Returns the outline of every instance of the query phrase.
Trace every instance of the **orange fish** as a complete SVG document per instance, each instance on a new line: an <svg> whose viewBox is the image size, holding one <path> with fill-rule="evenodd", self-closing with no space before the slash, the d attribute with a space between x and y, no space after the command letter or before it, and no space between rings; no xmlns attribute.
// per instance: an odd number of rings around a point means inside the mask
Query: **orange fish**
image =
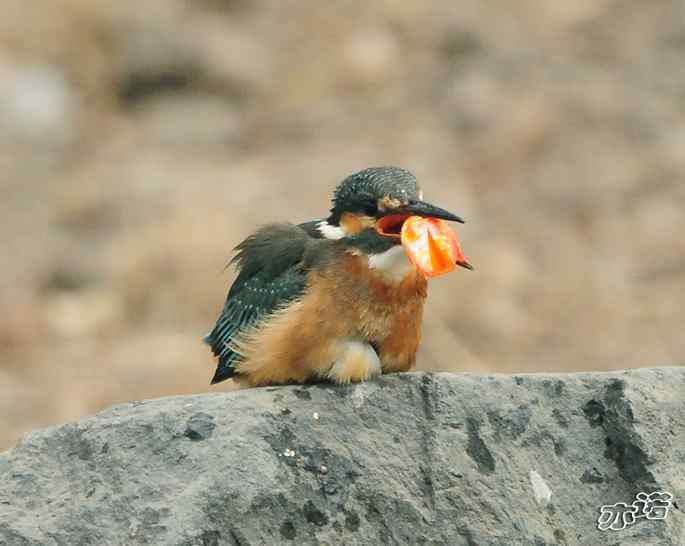
<svg viewBox="0 0 685 546"><path fill-rule="evenodd" d="M456 265L469 269L473 269L464 255L456 234L445 221L429 217L411 216L403 222L401 232L401 241L407 255L419 270L427 277L434 277L453 271Z"/></svg>

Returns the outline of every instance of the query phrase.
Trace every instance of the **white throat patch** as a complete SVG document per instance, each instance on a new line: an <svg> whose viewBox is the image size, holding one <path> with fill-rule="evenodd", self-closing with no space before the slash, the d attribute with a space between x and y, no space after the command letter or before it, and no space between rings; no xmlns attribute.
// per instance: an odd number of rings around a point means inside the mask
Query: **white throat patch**
<svg viewBox="0 0 685 546"><path fill-rule="evenodd" d="M406 254L404 249L401 245L397 245L382 253L369 255L368 260L369 268L382 274L394 282L400 282L406 275L415 270L415 267Z"/></svg>
<svg viewBox="0 0 685 546"><path fill-rule="evenodd" d="M334 226L329 224L325 219L318 224L318 228L321 234L327 239L335 240L344 238L346 234L345 230L339 226Z"/></svg>

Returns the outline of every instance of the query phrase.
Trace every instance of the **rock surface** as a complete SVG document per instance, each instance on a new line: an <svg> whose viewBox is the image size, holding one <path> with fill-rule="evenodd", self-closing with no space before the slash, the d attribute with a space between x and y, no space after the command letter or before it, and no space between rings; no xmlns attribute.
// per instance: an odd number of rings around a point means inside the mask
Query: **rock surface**
<svg viewBox="0 0 685 546"><path fill-rule="evenodd" d="M685 545L685 368L660 368L596 374L489 376L420 373L389 376L366 384L344 387L325 385L283 387L126 403L79 422L28 434L17 447L0 455L0 545L95 545L420 544L480 546ZM670 491L676 501L664 521L642 519L621 531L596 530L600 505L632 501L636 492Z"/></svg>

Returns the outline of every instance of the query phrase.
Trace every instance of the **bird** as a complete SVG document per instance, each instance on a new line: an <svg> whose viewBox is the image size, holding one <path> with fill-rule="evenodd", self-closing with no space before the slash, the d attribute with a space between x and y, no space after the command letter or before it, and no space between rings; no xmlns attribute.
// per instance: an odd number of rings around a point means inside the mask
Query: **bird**
<svg viewBox="0 0 685 546"><path fill-rule="evenodd" d="M402 245L400 233L406 218L417 216L464 223L461 217L425 201L416 178L410 171L397 167L368 167L343 179L334 191L330 213L326 218L300 223L276 223L263 226L235 247L235 254L229 265L235 265L239 272L228 292L224 305L214 327L204 339L218 360L211 384L231 379L241 387L248 387L328 381L340 384L365 381L386 373L409 371L415 366L428 280L409 258ZM473 269L460 253L455 265Z"/></svg>

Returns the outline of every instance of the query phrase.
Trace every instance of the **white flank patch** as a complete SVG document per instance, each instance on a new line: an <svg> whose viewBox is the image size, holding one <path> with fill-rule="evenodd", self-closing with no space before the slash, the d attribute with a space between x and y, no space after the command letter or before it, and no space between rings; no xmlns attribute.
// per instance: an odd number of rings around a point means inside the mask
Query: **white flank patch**
<svg viewBox="0 0 685 546"><path fill-rule="evenodd" d="M322 235L327 239L335 240L340 239L346 236L346 232L342 227L338 226L334 226L330 224L324 220L318 224L318 228Z"/></svg>
<svg viewBox="0 0 685 546"><path fill-rule="evenodd" d="M339 360L335 362L328 373L329 377L333 378L346 375L349 373L346 369L350 362L361 360L365 361L368 366L368 374L364 379L375 377L381 374L382 370L380 360L376 352L371 345L363 341L351 340L346 340L341 342L344 347L343 352Z"/></svg>
<svg viewBox="0 0 685 546"><path fill-rule="evenodd" d="M535 470L531 470L529 475L535 497L538 504L546 505L550 501L552 493L550 489L539 473L538 474Z"/></svg>
<svg viewBox="0 0 685 546"><path fill-rule="evenodd" d="M383 274L390 280L397 282L401 281L406 275L415 270L415 267L406 254L404 249L401 245L397 245L382 253L370 255L368 259L370 269L375 270Z"/></svg>

